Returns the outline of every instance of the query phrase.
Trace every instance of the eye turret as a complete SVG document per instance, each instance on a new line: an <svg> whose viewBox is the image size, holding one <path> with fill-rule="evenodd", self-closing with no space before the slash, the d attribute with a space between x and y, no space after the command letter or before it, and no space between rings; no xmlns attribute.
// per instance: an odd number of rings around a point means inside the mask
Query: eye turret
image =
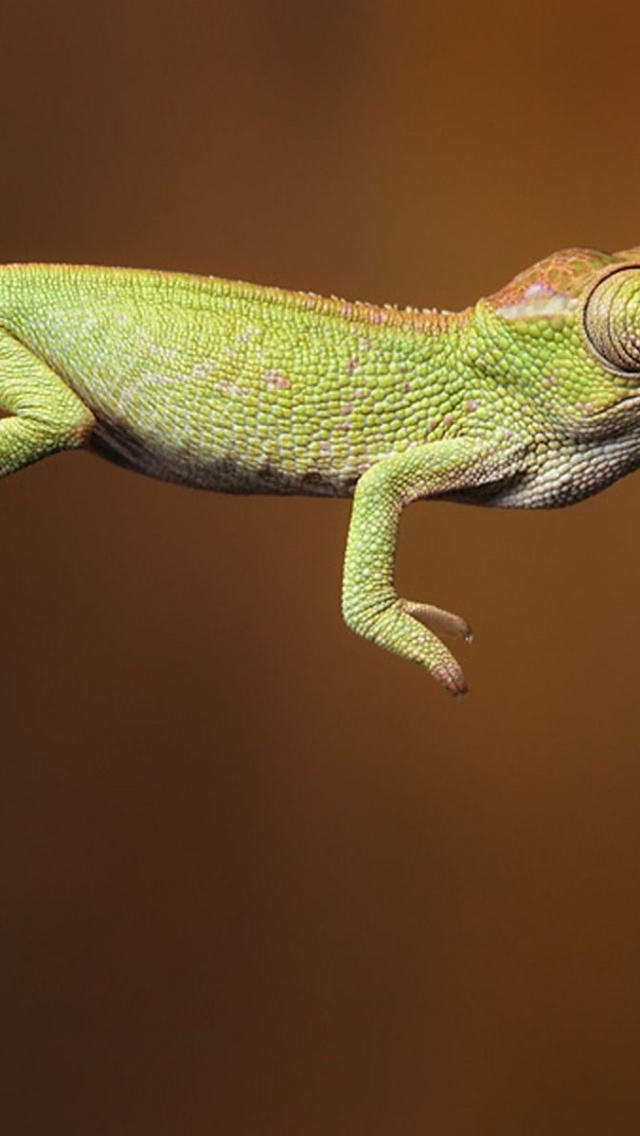
<svg viewBox="0 0 640 1136"><path fill-rule="evenodd" d="M613 271L598 281L588 297L584 309L583 317L586 336L591 349L603 365L610 371L627 376L640 376L640 265L627 265Z"/></svg>

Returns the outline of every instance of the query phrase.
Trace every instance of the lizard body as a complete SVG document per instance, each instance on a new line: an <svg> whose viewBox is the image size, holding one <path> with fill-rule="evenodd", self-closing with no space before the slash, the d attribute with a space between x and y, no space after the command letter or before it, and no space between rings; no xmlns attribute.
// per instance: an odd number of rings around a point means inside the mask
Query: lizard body
<svg viewBox="0 0 640 1136"><path fill-rule="evenodd" d="M58 450L86 447L127 467L161 479L218 491L354 496L344 569L343 610L347 623L360 634L425 667L453 694L467 689L461 669L440 638L443 633L469 638L469 626L458 616L398 597L392 584L397 528L403 506L425 496L500 506L545 507L567 504L593 493L640 465L640 248L616 254L568 249L533 266L496 294L459 313L395 309L189 275L136 270L46 265L10 265L0 268L0 410L0 477Z"/></svg>

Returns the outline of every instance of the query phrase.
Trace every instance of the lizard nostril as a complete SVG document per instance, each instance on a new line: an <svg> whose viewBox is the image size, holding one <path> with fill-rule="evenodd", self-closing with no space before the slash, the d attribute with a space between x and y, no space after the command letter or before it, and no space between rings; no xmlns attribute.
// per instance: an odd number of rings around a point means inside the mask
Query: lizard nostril
<svg viewBox="0 0 640 1136"><path fill-rule="evenodd" d="M615 270L599 280L587 298L584 310L584 329L591 349L608 370L625 375L640 375L640 266L627 266Z"/></svg>

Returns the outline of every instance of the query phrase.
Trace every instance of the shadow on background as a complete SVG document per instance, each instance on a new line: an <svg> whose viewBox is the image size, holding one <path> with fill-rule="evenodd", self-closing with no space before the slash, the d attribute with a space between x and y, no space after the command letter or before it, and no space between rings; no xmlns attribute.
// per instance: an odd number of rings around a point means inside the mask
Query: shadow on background
<svg viewBox="0 0 640 1136"><path fill-rule="evenodd" d="M64 455L1 484L3 637L0 667L3 742L0 835L2 1130L11 1133L283 1136L636 1133L640 1125L638 948L640 769L638 746L640 480L636 477L572 511L527 516L429 504L410 510L402 529L400 588L469 616L478 634L465 659L473 694L455 705L418 671L354 639L340 624L338 583L349 508L341 502L223 498L143 481L86 455ZM2 4L0 259L112 263L182 269L417 306L463 307L553 249L581 243L613 249L639 243L637 15L622 5L536 6L377 2L200 4L113 0L109 6Z"/></svg>

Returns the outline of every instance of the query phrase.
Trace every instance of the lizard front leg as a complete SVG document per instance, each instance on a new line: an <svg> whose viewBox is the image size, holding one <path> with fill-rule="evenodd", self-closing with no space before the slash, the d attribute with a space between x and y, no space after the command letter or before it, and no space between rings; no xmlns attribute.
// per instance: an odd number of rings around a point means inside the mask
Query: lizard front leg
<svg viewBox="0 0 640 1136"><path fill-rule="evenodd" d="M0 478L59 450L76 448L85 444L94 423L93 415L80 399L48 365L16 339L0 330L0 412L7 416L0 417Z"/></svg>
<svg viewBox="0 0 640 1136"><path fill-rule="evenodd" d="M496 479L500 474L493 466L492 450L486 443L460 438L426 444L374 464L360 479L356 487L344 562L342 605L345 621L355 632L406 659L422 665L452 694L462 694L468 689L461 667L439 637L442 632L469 640L471 636L469 625L460 617L430 605L415 603L397 596L393 583L398 523L402 508L413 500L473 487Z"/></svg>

